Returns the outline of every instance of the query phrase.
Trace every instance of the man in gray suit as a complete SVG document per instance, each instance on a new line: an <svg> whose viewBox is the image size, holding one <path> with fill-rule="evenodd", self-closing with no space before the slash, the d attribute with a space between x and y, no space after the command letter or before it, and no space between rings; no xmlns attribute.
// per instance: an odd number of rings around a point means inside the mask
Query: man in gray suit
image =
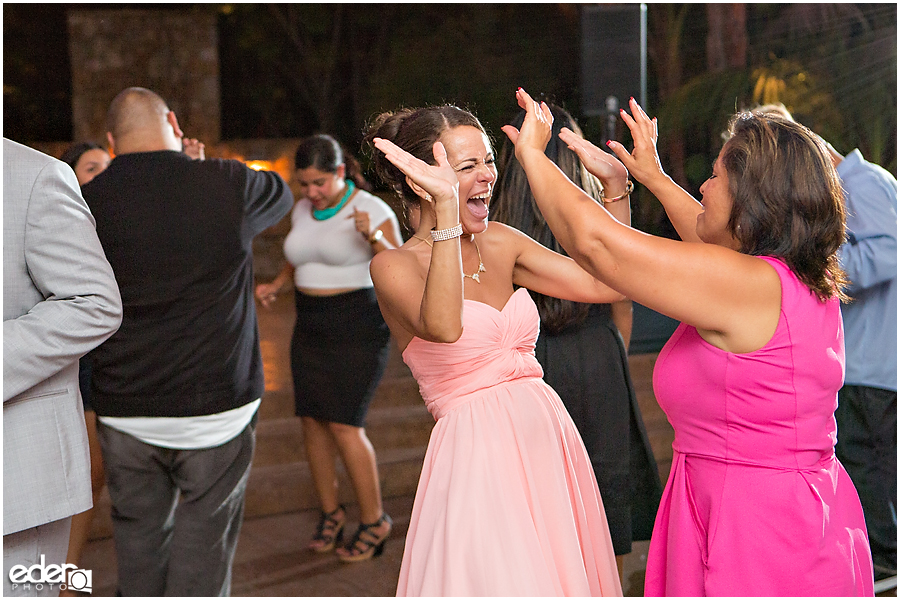
<svg viewBox="0 0 900 600"><path fill-rule="evenodd" d="M3 147L3 509L4 595L57 595L65 577L43 567L65 563L71 516L92 507L87 435L78 383L78 359L112 335L121 324L122 306L118 287L97 236L94 220L81 195L74 172L63 162L4 138Z"/></svg>

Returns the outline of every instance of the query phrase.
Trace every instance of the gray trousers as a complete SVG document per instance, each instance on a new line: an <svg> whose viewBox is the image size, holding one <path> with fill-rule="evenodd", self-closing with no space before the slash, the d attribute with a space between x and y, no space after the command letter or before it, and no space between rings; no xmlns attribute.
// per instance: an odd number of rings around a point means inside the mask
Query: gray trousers
<svg viewBox="0 0 900 600"><path fill-rule="evenodd" d="M226 596L230 594L232 566L243 515L245 492L255 445L255 418L240 435L220 446L196 450L177 450L153 446L98 422L98 431L112 506L112 516L118 568L118 593L125 596Z"/></svg>
<svg viewBox="0 0 900 600"><path fill-rule="evenodd" d="M72 516L61 519L12 533L3 536L3 596L59 597L60 583L12 583L9 578L9 570L20 565L27 568L40 564L43 555L43 565L63 565L66 561L66 553L69 548L69 532L72 528ZM36 569L33 573L37 579L42 579Z"/></svg>
<svg viewBox="0 0 900 600"><path fill-rule="evenodd" d="M3 536L3 596L34 597L58 597L61 587L59 583L11 583L9 576L10 570L16 566L30 567L41 564L42 554L44 565L65 565L71 526L71 516L41 525ZM35 579L41 579L41 575L34 570Z"/></svg>

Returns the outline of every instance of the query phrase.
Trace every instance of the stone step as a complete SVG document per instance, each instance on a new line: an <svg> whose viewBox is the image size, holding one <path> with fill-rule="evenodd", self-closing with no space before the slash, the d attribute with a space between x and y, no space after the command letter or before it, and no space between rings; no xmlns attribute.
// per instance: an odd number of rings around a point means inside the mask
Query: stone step
<svg viewBox="0 0 900 600"><path fill-rule="evenodd" d="M287 353L291 332L276 328L261 318L261 348L264 355L266 390L259 412L256 452L248 486L246 508L246 516L259 516L312 508L317 505L303 446L302 426L294 413L294 401ZM415 492L424 455L434 422L419 393L418 385L402 359L396 345L392 343L389 362L370 405L366 425L367 434L376 451L383 494L386 498ZM90 535L91 539L100 539L112 536L109 491L105 487L98 502ZM341 484L342 502L355 503L350 485L341 463L337 461Z"/></svg>
<svg viewBox="0 0 900 600"><path fill-rule="evenodd" d="M412 405L424 407L424 402L420 394L418 384L411 374L407 372L394 375L386 373L380 382L369 408L374 408L392 406L408 406Z"/></svg>
<svg viewBox="0 0 900 600"><path fill-rule="evenodd" d="M248 484L245 511L247 517L277 514L317 507L317 501L303 447L301 427L298 418L259 421L256 453ZM383 498L415 494L429 437L435 421L422 405L420 408L389 408L370 411L367 433L375 448ZM108 490L105 486L97 503L89 539L101 539L113 536ZM336 461L340 485L341 503L355 504L351 485L340 460Z"/></svg>
<svg viewBox="0 0 900 600"><path fill-rule="evenodd" d="M423 401L419 392L418 384L411 374L403 374L395 375L385 374L377 387L370 404L370 409L381 407L396 406L416 406L423 405ZM260 410L260 420L289 417L295 415L294 404L294 398L292 388L276 390L266 390Z"/></svg>
<svg viewBox="0 0 900 600"><path fill-rule="evenodd" d="M278 514L315 508L318 504L308 465L304 460L287 463L252 467L246 494L245 518ZM423 446L410 448L376 449L382 494L385 499L415 494L426 450ZM104 539L112 536L111 507L108 489L105 486L97 504L89 539ZM349 479L341 463L337 461L340 495L340 501L348 505L355 505L355 500Z"/></svg>
<svg viewBox="0 0 900 600"><path fill-rule="evenodd" d="M245 513L247 518L317 508L318 502L307 462L295 462L286 464L253 467L248 484ZM376 449L378 460L379 478L384 498L415 494L425 454L425 447L380 450ZM348 478L339 460L337 466L339 482L339 498L341 502L350 505L355 504L355 498Z"/></svg>
<svg viewBox="0 0 900 600"><path fill-rule="evenodd" d="M247 516L259 516L312 508L316 506L315 494L306 463L300 422L293 414L293 399L289 389L267 391L260 413L256 456L248 485L246 510ZM367 432L376 450L383 496L389 498L415 493L427 444L434 422L424 406L414 379L395 364L396 370L386 374L371 405L367 422ZM653 452L657 460L661 478L665 483L671 465L673 432L664 414L659 408L652 390L651 377L656 354L628 357L638 400ZM105 488L98 504L91 535L92 540L111 536L110 503ZM354 504L353 494L341 463L337 461L342 502Z"/></svg>
<svg viewBox="0 0 900 600"><path fill-rule="evenodd" d="M423 447L427 445L434 422L433 418L420 400L417 406L389 406L381 408L370 408L366 424L366 433L376 450L396 448ZM273 418L259 421L257 428L257 445L254 460L254 468L296 462L305 462L307 458L305 453L301 419L293 417Z"/></svg>

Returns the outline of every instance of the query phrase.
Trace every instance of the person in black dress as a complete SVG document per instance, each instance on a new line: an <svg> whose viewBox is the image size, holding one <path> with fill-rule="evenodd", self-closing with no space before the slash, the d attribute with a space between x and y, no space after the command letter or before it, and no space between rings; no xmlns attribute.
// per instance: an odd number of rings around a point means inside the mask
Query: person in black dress
<svg viewBox="0 0 900 600"><path fill-rule="evenodd" d="M614 304L581 304L530 292L538 307L541 318L541 330L535 353L543 368L545 381L558 392L581 435L592 462L605 509L621 576L623 556L631 552L632 540L649 540L662 491L657 465L651 450L630 377L627 359L627 345L632 323L631 303L628 299ZM500 153L499 177L494 196L491 219L515 227L552 250L565 254L537 208L524 171L515 156L513 145L507 139ZM617 199L603 197L600 182L586 170L576 154L560 141L557 135L562 126L581 133L573 117L560 107L550 105L554 118L552 136L545 153L571 180L604 205L621 223L630 224L630 200L628 195ZM521 111L511 125L522 127L525 112Z"/></svg>

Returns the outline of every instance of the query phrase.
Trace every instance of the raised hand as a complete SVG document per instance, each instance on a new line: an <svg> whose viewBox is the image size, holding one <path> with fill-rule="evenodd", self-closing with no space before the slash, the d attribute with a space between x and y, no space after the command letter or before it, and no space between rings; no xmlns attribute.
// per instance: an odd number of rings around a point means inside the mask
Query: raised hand
<svg viewBox="0 0 900 600"><path fill-rule="evenodd" d="M184 153L193 159L198 160L205 160L205 144L196 139L190 138L182 138L183 150Z"/></svg>
<svg viewBox="0 0 900 600"><path fill-rule="evenodd" d="M628 176L628 171L623 164L612 155L602 150L564 126L560 131L559 137L571 150L575 152L588 171L600 179L602 183L607 197L611 198L619 195L624 192Z"/></svg>
<svg viewBox="0 0 900 600"><path fill-rule="evenodd" d="M530 150L536 150L543 154L552 134L553 117L549 107L543 101L539 104L528 95L523 89L519 88L516 93L518 105L526 111L526 115L520 131L513 126L507 125L501 128L515 146L517 158L521 153Z"/></svg>
<svg viewBox="0 0 900 600"><path fill-rule="evenodd" d="M374 138L373 142L376 148L384 153L387 159L406 175L414 190L424 196L426 201L432 201L436 203L451 202L458 202L458 194L459 182L455 172L448 162L445 148L441 142L437 141L433 146L433 152L437 165L433 166L413 156L390 141L380 138Z"/></svg>
<svg viewBox="0 0 900 600"><path fill-rule="evenodd" d="M639 181L650 186L653 179L668 178L660 163L656 145L658 137L657 123L656 118L651 119L633 98L629 102L632 114L630 116L624 109L619 112L631 132L634 143L634 149L630 154L621 143L609 140L608 145L632 175Z"/></svg>

